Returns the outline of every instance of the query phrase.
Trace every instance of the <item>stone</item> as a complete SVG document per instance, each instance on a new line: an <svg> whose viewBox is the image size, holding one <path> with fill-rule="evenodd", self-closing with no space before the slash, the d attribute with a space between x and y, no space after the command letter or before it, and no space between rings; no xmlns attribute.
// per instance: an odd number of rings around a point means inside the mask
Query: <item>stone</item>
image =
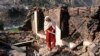
<svg viewBox="0 0 100 56"><path fill-rule="evenodd" d="M86 40L86 41L83 42L83 46L88 46L92 44L92 42Z"/></svg>
<svg viewBox="0 0 100 56"><path fill-rule="evenodd" d="M19 52L15 50L11 50L9 53L9 56L26 56L26 54L24 53Z"/></svg>
<svg viewBox="0 0 100 56"><path fill-rule="evenodd" d="M79 56L89 56L88 52L84 53L81 55Z"/></svg>
<svg viewBox="0 0 100 56"><path fill-rule="evenodd" d="M69 48L71 48L71 49L75 47L77 45L75 43L71 42L69 44Z"/></svg>

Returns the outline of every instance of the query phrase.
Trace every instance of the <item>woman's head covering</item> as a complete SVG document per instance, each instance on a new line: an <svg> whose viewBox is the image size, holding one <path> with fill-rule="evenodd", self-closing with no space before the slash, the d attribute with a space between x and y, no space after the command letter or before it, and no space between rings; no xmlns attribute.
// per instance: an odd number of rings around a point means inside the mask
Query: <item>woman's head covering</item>
<svg viewBox="0 0 100 56"><path fill-rule="evenodd" d="M46 31L51 25L55 30L55 23L51 20L52 19L48 16L45 17L44 26L44 31ZM48 21L49 20L51 21Z"/></svg>
<svg viewBox="0 0 100 56"><path fill-rule="evenodd" d="M50 19L50 18L51 17L47 16L46 15L45 20Z"/></svg>

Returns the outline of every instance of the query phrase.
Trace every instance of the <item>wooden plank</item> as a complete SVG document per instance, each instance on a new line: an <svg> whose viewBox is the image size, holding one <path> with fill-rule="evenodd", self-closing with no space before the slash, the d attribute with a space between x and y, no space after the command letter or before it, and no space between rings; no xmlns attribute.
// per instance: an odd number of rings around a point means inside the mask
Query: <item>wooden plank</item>
<svg viewBox="0 0 100 56"><path fill-rule="evenodd" d="M30 41L23 42L12 44L15 46L25 46L32 43L34 40L30 40Z"/></svg>

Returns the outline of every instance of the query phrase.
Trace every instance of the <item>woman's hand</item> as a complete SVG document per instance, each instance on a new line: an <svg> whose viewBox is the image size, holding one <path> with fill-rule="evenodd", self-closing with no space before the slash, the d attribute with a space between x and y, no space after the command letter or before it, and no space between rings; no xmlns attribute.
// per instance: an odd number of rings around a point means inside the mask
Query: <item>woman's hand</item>
<svg viewBox="0 0 100 56"><path fill-rule="evenodd" d="M51 31L48 30L49 33L54 34L56 33L52 30L53 31Z"/></svg>

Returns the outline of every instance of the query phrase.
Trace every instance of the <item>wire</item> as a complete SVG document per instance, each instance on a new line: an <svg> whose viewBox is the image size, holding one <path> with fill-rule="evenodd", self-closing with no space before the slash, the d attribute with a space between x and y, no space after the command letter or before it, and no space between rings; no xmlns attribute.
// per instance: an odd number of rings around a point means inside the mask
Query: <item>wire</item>
<svg viewBox="0 0 100 56"><path fill-rule="evenodd" d="M84 5L88 7L87 3L82 0L79 1L83 2Z"/></svg>
<svg viewBox="0 0 100 56"><path fill-rule="evenodd" d="M82 3L86 6L88 7L88 4L82 0L76 0L79 4L83 4ZM71 2L71 4L72 4L72 3Z"/></svg>

